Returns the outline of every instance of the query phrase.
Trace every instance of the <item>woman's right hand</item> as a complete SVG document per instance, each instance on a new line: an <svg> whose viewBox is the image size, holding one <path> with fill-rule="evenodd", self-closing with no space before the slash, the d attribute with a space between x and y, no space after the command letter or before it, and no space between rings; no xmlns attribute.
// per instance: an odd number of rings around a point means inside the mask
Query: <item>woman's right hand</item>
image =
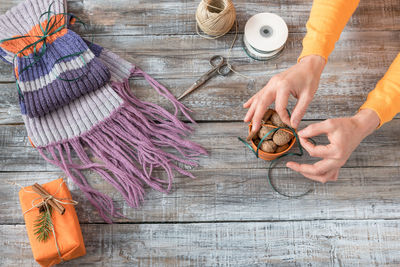
<svg viewBox="0 0 400 267"><path fill-rule="evenodd" d="M253 125L252 128L254 132L258 131L261 125L261 121L268 107L275 101L275 109L284 123L296 129L305 113L308 106L317 90L322 72L326 63L325 59L317 55L310 55L303 58L295 65L283 72L272 77L265 87L263 88L246 102L243 107L249 109L243 121L248 122L252 121ZM289 94L298 99L290 119L286 108L288 104Z"/></svg>

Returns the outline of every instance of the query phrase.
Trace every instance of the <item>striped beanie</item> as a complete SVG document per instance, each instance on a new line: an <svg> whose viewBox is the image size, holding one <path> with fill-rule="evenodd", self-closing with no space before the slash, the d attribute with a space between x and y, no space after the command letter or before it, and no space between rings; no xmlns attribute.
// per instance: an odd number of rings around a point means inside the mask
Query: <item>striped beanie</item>
<svg viewBox="0 0 400 267"><path fill-rule="evenodd" d="M122 216L115 207L110 197L92 188L85 176L85 171L89 170L98 174L119 191L130 206L137 207L144 199L145 185L162 192L170 192L175 172L192 178L194 176L182 166L197 166L196 157L206 154L205 150L194 142L186 140L186 136L192 131L191 127L178 119L178 114L182 113L190 121L194 123L187 108L182 104L163 86L135 65L121 58L107 49L83 39L67 27L68 23L75 23L75 18L65 13L66 6L63 0L27 0L0 16L0 57L5 61L13 64L14 72L20 91L19 99L23 118L31 143L46 160L60 167L78 186L106 222L111 223L113 217ZM158 94L170 100L175 109L174 115L159 106L139 99L131 92L129 77L143 77ZM62 29L56 33L50 31L44 39L42 30L57 19L63 20L58 24ZM167 178L163 179L155 175L153 171L158 169L164 170ZM40 39L41 44L35 49L30 47L21 53L20 51Z"/></svg>
<svg viewBox="0 0 400 267"><path fill-rule="evenodd" d="M20 91L20 102L22 114L32 117L42 116L67 104L71 101L89 92L96 90L106 84L110 78L109 70L93 53L85 42L74 32L64 27L68 17L63 14L63 2L56 2L49 5L47 1L27 1L13 8L0 18L0 39L17 38L5 42L1 45L2 49L1 56L13 64ZM49 23L48 30L53 30L53 34L46 37L46 52L38 59L39 49L43 47L44 42L39 42L36 47L32 46L22 50L39 39L35 37L20 37L25 35L36 36L43 35L43 31ZM40 18L41 12L45 15ZM57 28L61 30L54 33ZM45 14L51 7L50 12Z"/></svg>

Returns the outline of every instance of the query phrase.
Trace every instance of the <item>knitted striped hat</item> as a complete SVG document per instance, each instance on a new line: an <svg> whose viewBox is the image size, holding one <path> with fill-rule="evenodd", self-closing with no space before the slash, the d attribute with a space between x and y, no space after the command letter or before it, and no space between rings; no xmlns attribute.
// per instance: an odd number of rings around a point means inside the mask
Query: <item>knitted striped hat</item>
<svg viewBox="0 0 400 267"><path fill-rule="evenodd" d="M64 5L62 1L55 2L40 0L38 1L26 1L13 8L0 17L0 39L11 39L1 44L2 51L0 55L14 65L14 71L20 90L20 102L22 114L32 117L39 117L67 104L72 100L101 87L109 81L110 75L106 67L92 52L87 45L77 34L63 26L69 18L63 11ZM48 35L43 42L38 42L41 39L35 36ZM39 58L41 47L44 54ZM28 45L38 41L36 46Z"/></svg>
<svg viewBox="0 0 400 267"><path fill-rule="evenodd" d="M60 167L76 183L106 222L111 222L112 217L121 216L116 210L111 198L92 188L82 171L89 170L96 172L119 191L130 206L137 207L144 198L144 186L147 185L161 192L168 192L171 188L174 173L178 172L186 176L193 177L191 173L179 166L183 165L196 166L195 158L202 154L206 154L205 150L193 142L185 140L185 136L192 131L190 127L178 119L177 114L181 111L187 119L193 122L186 107L178 101L168 90L139 68L106 49L83 40L68 28L65 34L48 43L46 54L51 49L56 50L59 38L63 38L69 34L80 41L68 43L70 51L77 51L85 46L89 48L86 52L94 57L89 62L94 62L109 74L110 80L102 85L99 81L107 80L86 63L88 70L75 83L82 94L67 98L63 105L55 105L55 109L42 113L38 116L30 116L22 111L29 138L42 156L48 161ZM133 76L144 77L159 94L169 99L175 108L175 113L171 114L163 108L151 103L141 101L132 94L128 78ZM13 14L29 11L33 21L38 21L41 15L51 4L51 0L29 0L15 7L0 18L0 25ZM14 52L7 48L7 41L2 43L3 51L0 56L10 62ZM63 0L57 0L54 5L57 9L52 16L65 12ZM153 170L162 168L169 177L165 180L154 175ZM55 62L43 57L39 64L43 64L42 68L48 68ZM47 102L54 101L54 95L39 95ZM71 95L72 87L68 81L68 86L62 87L67 95ZM69 57L62 60L62 64L71 62L75 58ZM86 90L86 82L94 86L92 90ZM39 82L45 74L39 73ZM35 70L33 65L27 72ZM172 147L177 153L170 153ZM56 91L55 86L48 86ZM33 102L34 105L42 102ZM97 82L93 81L92 76Z"/></svg>

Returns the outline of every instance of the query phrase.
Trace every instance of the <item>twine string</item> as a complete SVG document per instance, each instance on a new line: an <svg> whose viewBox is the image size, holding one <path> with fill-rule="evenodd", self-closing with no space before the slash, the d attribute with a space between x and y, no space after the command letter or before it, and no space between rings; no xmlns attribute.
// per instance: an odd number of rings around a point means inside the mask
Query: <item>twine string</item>
<svg viewBox="0 0 400 267"><path fill-rule="evenodd" d="M233 4L231 0L202 0L199 5L196 11L196 29L198 34L203 37L209 39L215 39L220 37L224 35L229 32L233 25L236 20L236 12ZM208 35L206 36L200 34L198 28Z"/></svg>
<svg viewBox="0 0 400 267"><path fill-rule="evenodd" d="M64 180L59 186L57 190L54 194L50 194L45 197L39 197L32 200L32 207L24 212L23 215L35 208L38 208L44 204L47 204L48 201L52 200L61 204L70 205L76 205L79 203L78 202L72 199L66 198L58 198L54 196L57 195L61 188L62 184L66 183L65 182ZM27 190L24 188L23 187L21 188L25 190L23 191L30 193L35 193L36 195L36 192ZM34 203L37 201L41 199L42 201L36 204ZM65 200L69 201L67 202L63 201ZM17 185L20 185L18 184L14 183Z"/></svg>
<svg viewBox="0 0 400 267"><path fill-rule="evenodd" d="M267 180L272 189L277 193L283 196L290 198L299 198L304 196L313 191L312 186L304 192L300 194L296 195L290 195L281 191L274 185L272 181L271 174L272 170L282 158L289 156L295 156L302 157L304 154L303 148L296 130L289 126L285 127L278 127L273 129L266 133L260 141L255 151L252 146L240 137L237 139L244 144L255 154L256 158L259 158L259 150L262 144L267 137L280 129L285 129L290 131L293 135L299 148L299 152L291 152L283 154L279 156L275 159L271 161L267 169ZM310 141L315 144L315 141L310 138Z"/></svg>
<svg viewBox="0 0 400 267"><path fill-rule="evenodd" d="M60 264L61 263L65 262L63 258L58 244L56 235L53 222L51 224L52 235L53 233L56 248L58 255L61 260ZM47 201L45 201L44 204L47 212L49 212L49 209Z"/></svg>
<svg viewBox="0 0 400 267"><path fill-rule="evenodd" d="M234 69L230 61L232 54L233 48L237 40L238 34L238 22L236 18L236 12L233 3L229 0L202 0L200 3L196 12L196 33L201 37L207 39L216 39L221 37L228 33L234 24L235 26L235 34L228 51L227 62L226 62L229 69L234 73L244 78L249 79L252 83L256 83L255 82L254 78L246 75ZM205 33L204 35L200 32L199 28ZM212 12L216 10L220 12ZM230 27L226 27L227 24Z"/></svg>

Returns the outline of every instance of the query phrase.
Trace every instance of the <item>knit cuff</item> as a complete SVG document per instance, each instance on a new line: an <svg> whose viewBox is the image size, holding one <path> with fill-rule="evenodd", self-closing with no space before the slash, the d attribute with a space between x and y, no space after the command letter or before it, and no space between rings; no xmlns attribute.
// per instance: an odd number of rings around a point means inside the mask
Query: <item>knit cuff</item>
<svg viewBox="0 0 400 267"><path fill-rule="evenodd" d="M37 147L45 146L58 143L80 136L89 131L96 125L108 117L121 106L123 101L113 89L108 84L98 90L87 94L75 100L63 107L42 117L36 118L31 118L27 116L23 116L27 131L32 144Z"/></svg>
<svg viewBox="0 0 400 267"><path fill-rule="evenodd" d="M99 59L92 52L78 35L69 30L67 34L59 38L54 42L48 45L46 52L40 60L35 65L30 67L28 71L20 72L31 63L30 58L22 58L18 57L17 68L19 70L18 83L23 95L21 100L26 112L29 117L40 117L67 104L71 101L83 95L98 89L106 84L110 78L110 73L106 65ZM68 57L60 61L59 58ZM72 57L73 53L78 53Z"/></svg>

